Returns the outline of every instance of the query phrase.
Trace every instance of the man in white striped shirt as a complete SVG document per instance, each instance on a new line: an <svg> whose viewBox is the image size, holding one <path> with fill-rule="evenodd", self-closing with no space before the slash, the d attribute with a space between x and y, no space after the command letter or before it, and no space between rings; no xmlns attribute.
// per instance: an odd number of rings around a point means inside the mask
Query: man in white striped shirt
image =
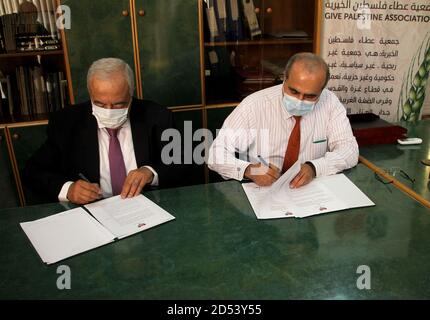
<svg viewBox="0 0 430 320"><path fill-rule="evenodd" d="M301 164L301 172L290 182L293 189L307 184L315 177L330 175L355 166L358 161L358 146L347 117L345 108L334 94L325 88L329 79L329 68L323 59L313 53L299 53L290 58L286 66L284 83L257 92L244 99L225 121L223 126L209 151L208 166L226 179L235 179L240 181L246 178L261 186L269 186L298 159Z"/></svg>

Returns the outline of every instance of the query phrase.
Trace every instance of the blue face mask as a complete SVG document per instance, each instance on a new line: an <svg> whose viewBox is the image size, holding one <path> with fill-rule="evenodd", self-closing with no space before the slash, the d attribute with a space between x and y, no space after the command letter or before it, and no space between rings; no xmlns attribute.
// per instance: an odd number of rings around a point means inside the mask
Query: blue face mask
<svg viewBox="0 0 430 320"><path fill-rule="evenodd" d="M294 116L303 116L309 113L314 109L316 102L312 102L308 101L300 100L285 93L284 92L283 101L284 106L288 112Z"/></svg>

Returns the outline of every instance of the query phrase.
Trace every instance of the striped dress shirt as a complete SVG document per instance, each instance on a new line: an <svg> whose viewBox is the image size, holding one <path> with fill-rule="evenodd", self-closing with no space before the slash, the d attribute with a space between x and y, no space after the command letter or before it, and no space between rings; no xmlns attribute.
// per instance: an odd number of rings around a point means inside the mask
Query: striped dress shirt
<svg viewBox="0 0 430 320"><path fill-rule="evenodd" d="M296 120L286 109L283 105L282 85L278 85L257 92L247 97L235 109L226 120L209 150L208 163L209 168L217 172L225 179L243 180L245 169L251 164L260 162L258 156L262 157L267 163L271 163L281 169L290 136ZM324 89L313 111L302 117L300 125L301 134L299 160L303 163L309 161L316 167L316 177L330 175L355 166L358 161L359 150L343 105L331 90Z"/></svg>

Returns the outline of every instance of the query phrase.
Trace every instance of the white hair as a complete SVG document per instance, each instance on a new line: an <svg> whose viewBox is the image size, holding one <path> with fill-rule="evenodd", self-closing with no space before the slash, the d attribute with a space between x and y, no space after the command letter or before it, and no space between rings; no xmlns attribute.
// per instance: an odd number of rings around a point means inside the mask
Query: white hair
<svg viewBox="0 0 430 320"><path fill-rule="evenodd" d="M130 96L133 96L134 90L134 75L132 70L128 64L124 61L120 59L116 58L104 58L96 61L92 64L88 71L87 76L87 87L90 94L90 80L94 77L103 80L108 80L114 75L121 73L125 76L124 77L128 84L129 88Z"/></svg>

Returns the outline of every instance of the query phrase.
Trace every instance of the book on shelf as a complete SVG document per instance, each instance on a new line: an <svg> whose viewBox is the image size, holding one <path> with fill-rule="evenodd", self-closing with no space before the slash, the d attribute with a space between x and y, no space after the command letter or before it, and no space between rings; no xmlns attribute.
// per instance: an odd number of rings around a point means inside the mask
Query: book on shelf
<svg viewBox="0 0 430 320"><path fill-rule="evenodd" d="M21 35L16 37L17 51L25 52L32 51L60 50L61 48L60 42L58 39L54 39L49 35Z"/></svg>
<svg viewBox="0 0 430 320"><path fill-rule="evenodd" d="M207 24L206 25L208 29L209 33L209 37L211 42L218 41L224 41L225 39L224 27L219 14L218 9L217 0L207 0L207 6L205 9L206 20Z"/></svg>
<svg viewBox="0 0 430 320"><path fill-rule="evenodd" d="M255 12L255 8L253 0L242 0L244 14L249 30L251 38L252 39L253 39L257 36L261 36L262 34L257 16Z"/></svg>
<svg viewBox="0 0 430 320"><path fill-rule="evenodd" d="M4 122L5 121L4 118L5 118L4 116L3 107L6 106L6 99L4 99L1 95L0 97L0 123Z"/></svg>
<svg viewBox="0 0 430 320"><path fill-rule="evenodd" d="M3 122L4 118L5 118L5 114L7 114L7 112L2 109L7 109L7 96L3 87L6 82L6 80L1 72L0 73L0 123Z"/></svg>
<svg viewBox="0 0 430 320"><path fill-rule="evenodd" d="M60 38L60 32L56 26L55 9L55 0L36 0L30 1L0 0L0 52L5 53L37 51L57 50L61 49ZM10 3L15 3L13 7Z"/></svg>
<svg viewBox="0 0 430 320"><path fill-rule="evenodd" d="M59 84L60 94L60 98L61 108L65 108L67 99L67 81L64 76L64 73L60 71L59 73L58 71Z"/></svg>
<svg viewBox="0 0 430 320"><path fill-rule="evenodd" d="M245 39L245 33L243 21L243 10L241 10L240 1L238 0L227 0L227 4L226 8L227 12L227 22L226 39L229 41L237 41Z"/></svg>
<svg viewBox="0 0 430 320"><path fill-rule="evenodd" d="M4 42L4 46L2 49L3 52L12 52L16 51L16 43L15 38L17 27L18 15L13 13L14 14L7 14L0 17L1 22L0 24L1 30L2 28L1 32L3 35Z"/></svg>
<svg viewBox="0 0 430 320"><path fill-rule="evenodd" d="M24 75L23 68L21 67L17 67L16 69L15 76L16 74L17 87L19 94L20 101L18 107L19 105L19 109L17 110L18 114L24 116L28 115L28 106L26 96L26 91L24 83Z"/></svg>
<svg viewBox="0 0 430 320"><path fill-rule="evenodd" d="M2 22L1 15L0 18L0 53L4 53L6 50L6 46L5 39L3 31Z"/></svg>
<svg viewBox="0 0 430 320"><path fill-rule="evenodd" d="M25 117L31 120L38 119L42 115L64 108L67 104L67 82L62 71L45 71L42 66L34 65L36 66L17 66L13 75L12 75L15 86L8 85L8 96L9 109L4 118L15 119L13 118Z"/></svg>
<svg viewBox="0 0 430 320"><path fill-rule="evenodd" d="M255 9L254 4L252 0L207 0L205 3L205 25L208 42L239 41L248 38L253 38L256 36L261 35L261 31L257 17L254 11Z"/></svg>
<svg viewBox="0 0 430 320"><path fill-rule="evenodd" d="M0 121L3 122L10 121L13 117L13 97L11 83L10 78L7 74L6 77L0 70L0 84L1 106L1 110L2 116L0 117Z"/></svg>

